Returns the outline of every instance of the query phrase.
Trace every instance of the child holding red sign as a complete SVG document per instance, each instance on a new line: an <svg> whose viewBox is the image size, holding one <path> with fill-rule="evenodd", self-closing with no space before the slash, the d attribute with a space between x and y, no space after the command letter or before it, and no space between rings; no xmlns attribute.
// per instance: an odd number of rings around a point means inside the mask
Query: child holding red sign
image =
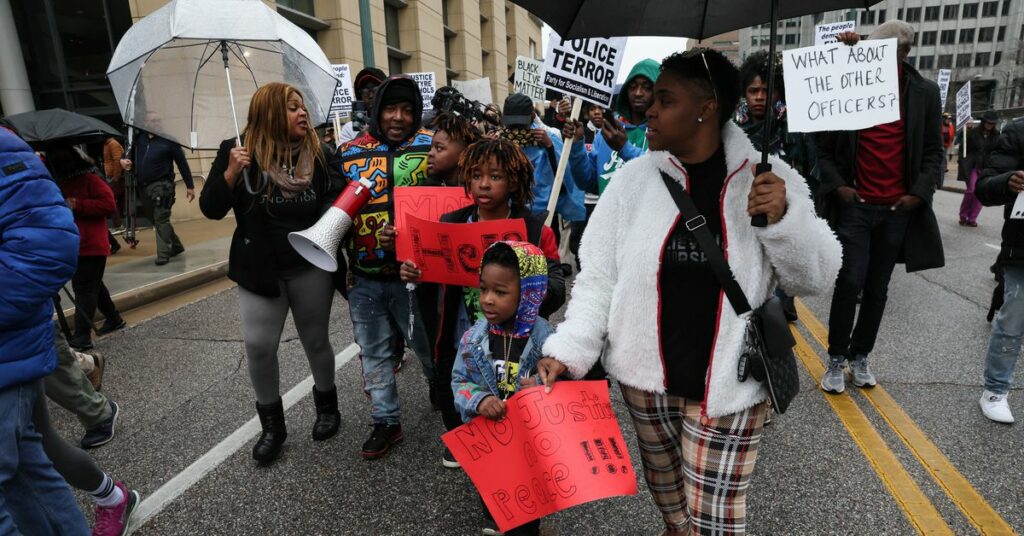
<svg viewBox="0 0 1024 536"><path fill-rule="evenodd" d="M538 315L548 287L547 263L544 253L534 245L522 242L497 242L486 251L481 262L479 302L483 315L462 337L452 372L452 388L456 406L464 422L468 422L478 415L500 421L505 415L505 400L521 388L538 385L535 365L541 356L541 348L553 329L547 321ZM539 535L540 522L539 518L506 532L505 536ZM485 533L498 534L493 519L485 509Z"/></svg>
<svg viewBox="0 0 1024 536"><path fill-rule="evenodd" d="M460 223L523 218L527 232L525 240L539 248L547 259L548 293L540 309L540 314L545 318L560 308L565 302L565 284L553 231L544 224L544 214L534 214L527 208L532 199L533 167L520 148L505 140L484 139L468 147L460 158L459 171L463 185L474 201L473 205L442 215L441 222ZM442 387L448 384L460 337L477 321L484 317L479 304L480 291L475 288L444 285L441 291L440 305L431 309L421 303L421 314L434 340L432 353L435 366L435 385ZM451 430L461 425L462 421L455 408L450 389L438 388L436 394L446 429ZM399 271L403 282L419 283L422 274L413 261L405 261ZM458 468L458 464L446 449L441 462L445 467Z"/></svg>

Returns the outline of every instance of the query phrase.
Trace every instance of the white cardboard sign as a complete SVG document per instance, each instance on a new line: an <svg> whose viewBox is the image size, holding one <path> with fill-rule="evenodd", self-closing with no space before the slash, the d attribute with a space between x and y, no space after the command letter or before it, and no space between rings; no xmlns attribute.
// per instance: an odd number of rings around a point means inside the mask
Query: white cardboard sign
<svg viewBox="0 0 1024 536"><path fill-rule="evenodd" d="M963 128L971 118L972 113L971 90L971 82L967 81L960 89L956 95L957 125L958 130Z"/></svg>
<svg viewBox="0 0 1024 536"><path fill-rule="evenodd" d="M860 130L900 119L899 89L896 39L862 41L855 45L836 44L802 48L783 52L789 130L793 132L812 132L846 130Z"/></svg>
<svg viewBox="0 0 1024 536"><path fill-rule="evenodd" d="M517 56L514 78L514 91L528 96L536 102L541 102L545 101L544 73L544 63L524 56Z"/></svg>
<svg viewBox="0 0 1024 536"><path fill-rule="evenodd" d="M1010 219L1024 219L1024 194L1019 193L1012 209Z"/></svg>
<svg viewBox="0 0 1024 536"><path fill-rule="evenodd" d="M416 73L408 73L406 74L416 82L420 90L423 101L423 110L426 111L433 109L430 101L433 97L436 90L436 76L434 72L420 72Z"/></svg>
<svg viewBox="0 0 1024 536"><path fill-rule="evenodd" d="M351 77L350 68L349 64L332 64L335 76L340 82L336 89L332 102L329 115L334 118L335 114L348 115L351 111L355 99Z"/></svg>
<svg viewBox="0 0 1024 536"><path fill-rule="evenodd" d="M945 109L951 77L951 70L947 69L940 69L938 72L937 81L940 91L940 105L942 109Z"/></svg>
<svg viewBox="0 0 1024 536"><path fill-rule="evenodd" d="M627 37L566 40L552 36L545 58L544 85L558 92L568 94L605 107L611 106L615 82L621 65Z"/></svg>
<svg viewBox="0 0 1024 536"><path fill-rule="evenodd" d="M843 21L841 22L817 25L816 30L815 46L834 44L838 42L837 35L841 33L856 30L856 21Z"/></svg>
<svg viewBox="0 0 1024 536"><path fill-rule="evenodd" d="M465 97L470 100L479 102L483 104L489 104L493 103L493 99L491 95L491 89L489 76L484 78L464 81L456 80L451 81L453 88L457 90Z"/></svg>

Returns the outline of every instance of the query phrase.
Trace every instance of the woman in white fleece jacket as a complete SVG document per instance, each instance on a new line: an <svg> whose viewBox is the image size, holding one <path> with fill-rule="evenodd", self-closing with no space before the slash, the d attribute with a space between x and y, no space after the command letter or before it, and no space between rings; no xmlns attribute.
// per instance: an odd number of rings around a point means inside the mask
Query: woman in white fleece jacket
<svg viewBox="0 0 1024 536"><path fill-rule="evenodd" d="M745 498L767 409L765 387L751 378L741 383L736 376L747 321L735 313L663 182L662 171L688 191L725 253L733 274L754 308L766 301L779 283L795 296L830 290L841 264L841 246L825 222L815 215L804 178L780 160L772 157L773 172L753 176L759 156L743 131L729 120L740 95L738 70L719 53L700 49L665 58L655 89L655 102L647 112L650 153L626 164L615 175L592 216L580 248L582 265L564 321L546 341L540 372L550 390L555 377L565 372L578 379L599 359L606 340L605 368L619 383L636 429L648 487L664 518L667 534L739 534L745 531ZM761 228L751 226L751 215L766 214L769 226Z"/></svg>

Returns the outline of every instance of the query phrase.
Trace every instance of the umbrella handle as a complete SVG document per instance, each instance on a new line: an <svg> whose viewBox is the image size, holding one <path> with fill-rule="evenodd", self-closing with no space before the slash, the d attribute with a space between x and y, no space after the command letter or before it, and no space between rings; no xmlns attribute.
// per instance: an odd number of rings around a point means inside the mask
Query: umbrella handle
<svg viewBox="0 0 1024 536"><path fill-rule="evenodd" d="M751 225L755 227L766 227L768 224L767 214L758 214L751 217ZM755 176L758 176L764 173L772 171L772 165L768 163L758 163L755 169Z"/></svg>

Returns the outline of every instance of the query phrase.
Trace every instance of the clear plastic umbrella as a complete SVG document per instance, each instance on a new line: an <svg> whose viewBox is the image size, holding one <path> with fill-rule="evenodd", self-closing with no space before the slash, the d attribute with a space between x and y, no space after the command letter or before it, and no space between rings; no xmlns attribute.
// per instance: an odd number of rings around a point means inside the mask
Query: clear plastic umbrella
<svg viewBox="0 0 1024 536"><path fill-rule="evenodd" d="M124 122L193 149L217 149L223 139L239 136L238 113L246 114L252 94L263 84L276 81L288 83L302 91L312 124L326 123L337 82L328 59L310 35L281 16L259 0L173 0L166 5L134 24L118 44L107 72Z"/></svg>

